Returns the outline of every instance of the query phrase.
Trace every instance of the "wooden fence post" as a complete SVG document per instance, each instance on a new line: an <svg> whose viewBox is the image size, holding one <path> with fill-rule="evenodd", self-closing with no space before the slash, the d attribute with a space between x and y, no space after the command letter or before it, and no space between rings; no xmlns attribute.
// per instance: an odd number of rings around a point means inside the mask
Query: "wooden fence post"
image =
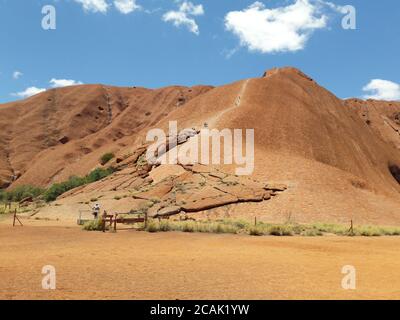
<svg viewBox="0 0 400 320"><path fill-rule="evenodd" d="M351 220L351 225L349 231L350 234L353 235L354 235L353 222L353 220Z"/></svg>
<svg viewBox="0 0 400 320"><path fill-rule="evenodd" d="M20 221L17 215L17 209L15 209L13 217L13 226L14 228L17 220L21 227L22 226L23 226L22 222Z"/></svg>
<svg viewBox="0 0 400 320"><path fill-rule="evenodd" d="M106 226L106 219L107 213L104 209L103 216L101 217L102 221L102 226L103 232L105 232Z"/></svg>

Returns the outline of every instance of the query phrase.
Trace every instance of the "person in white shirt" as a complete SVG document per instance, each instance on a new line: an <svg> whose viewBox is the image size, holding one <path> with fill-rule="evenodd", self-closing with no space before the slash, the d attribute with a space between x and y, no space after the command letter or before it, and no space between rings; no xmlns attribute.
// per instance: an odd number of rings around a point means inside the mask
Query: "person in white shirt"
<svg viewBox="0 0 400 320"><path fill-rule="evenodd" d="M97 219L99 217L100 211L100 206L97 202L92 209L92 213L95 219Z"/></svg>

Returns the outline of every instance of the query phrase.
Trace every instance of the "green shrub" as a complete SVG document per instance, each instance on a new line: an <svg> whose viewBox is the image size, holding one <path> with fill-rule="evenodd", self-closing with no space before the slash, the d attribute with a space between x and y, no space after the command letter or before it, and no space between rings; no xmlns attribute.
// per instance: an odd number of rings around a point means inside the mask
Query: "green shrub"
<svg viewBox="0 0 400 320"><path fill-rule="evenodd" d="M347 226L333 224L321 223L317 223L312 225L311 226L324 233L330 233L338 235L348 235L349 227Z"/></svg>
<svg viewBox="0 0 400 320"><path fill-rule="evenodd" d="M184 222L182 226L182 231L185 232L191 233L196 231L196 227L194 222Z"/></svg>
<svg viewBox="0 0 400 320"><path fill-rule="evenodd" d="M100 219L95 220L86 222L83 226L83 230L90 231L102 231L103 229L103 225L101 217ZM106 229L108 229L107 226Z"/></svg>
<svg viewBox="0 0 400 320"><path fill-rule="evenodd" d="M275 236L291 236L293 235L293 231L291 227L288 225L271 225L273 226L269 226L267 230L267 234Z"/></svg>
<svg viewBox="0 0 400 320"><path fill-rule="evenodd" d="M237 220L239 221L234 221L233 225L238 228L241 229L247 228L246 227L250 224L246 221L242 220Z"/></svg>
<svg viewBox="0 0 400 320"><path fill-rule="evenodd" d="M383 228L382 231L383 232L385 236L399 236L400 234L400 228L396 227L385 227L387 228Z"/></svg>
<svg viewBox="0 0 400 320"><path fill-rule="evenodd" d="M172 230L172 227L168 221L161 221L159 224L159 231L163 232L167 232Z"/></svg>
<svg viewBox="0 0 400 320"><path fill-rule="evenodd" d="M101 169L103 168L97 168L91 172L85 177L86 183L87 184L95 182L100 180L108 176L114 172L115 172L115 169L113 168Z"/></svg>
<svg viewBox="0 0 400 320"><path fill-rule="evenodd" d="M354 233L358 236L372 237L376 237L385 235L385 231L382 229L378 227L368 226L363 226L355 229Z"/></svg>
<svg viewBox="0 0 400 320"><path fill-rule="evenodd" d="M323 233L319 230L314 228L310 228L305 230L300 233L303 236L308 237L323 236Z"/></svg>
<svg viewBox="0 0 400 320"><path fill-rule="evenodd" d="M156 221L152 220L149 220L147 224L147 226L145 230L148 232L152 233L156 233L156 232L160 231L159 225Z"/></svg>
<svg viewBox="0 0 400 320"><path fill-rule="evenodd" d="M147 164L146 155L147 154L144 154L140 156L136 162L137 165L139 166L143 166Z"/></svg>
<svg viewBox="0 0 400 320"><path fill-rule="evenodd" d="M100 159L100 161L101 165L105 165L107 163L116 156L113 153L109 152L110 153L105 153Z"/></svg>
<svg viewBox="0 0 400 320"><path fill-rule="evenodd" d="M250 224L251 223L245 220L238 220L226 219L221 220L222 224L232 226L235 228L240 229L245 229L249 227Z"/></svg>
<svg viewBox="0 0 400 320"><path fill-rule="evenodd" d="M212 227L213 224L209 223L202 223L200 222L195 224L195 232L202 233L209 233L213 232Z"/></svg>
<svg viewBox="0 0 400 320"><path fill-rule="evenodd" d="M222 233L227 233L226 231L228 230L229 226L225 226L219 223L214 223L216 224L211 224L210 228L210 232L215 233L221 234Z"/></svg>
<svg viewBox="0 0 400 320"><path fill-rule="evenodd" d="M212 223L209 228L209 232L221 234L237 234L240 229L240 228L234 225L225 224L217 223Z"/></svg>
<svg viewBox="0 0 400 320"><path fill-rule="evenodd" d="M151 203L152 201L154 205L155 204L162 202L161 201L159 198L155 197L154 197L150 199Z"/></svg>
<svg viewBox="0 0 400 320"><path fill-rule="evenodd" d="M263 236L264 234L264 233L263 229L259 226L251 226L248 231L249 231L249 235L254 236Z"/></svg>

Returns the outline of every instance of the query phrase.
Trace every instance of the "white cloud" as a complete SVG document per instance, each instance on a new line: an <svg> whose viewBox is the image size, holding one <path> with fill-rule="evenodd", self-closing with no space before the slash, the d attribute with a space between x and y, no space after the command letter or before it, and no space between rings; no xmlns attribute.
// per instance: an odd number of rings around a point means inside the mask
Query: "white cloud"
<svg viewBox="0 0 400 320"><path fill-rule="evenodd" d="M109 7L109 5L106 0L74 0L75 2L80 3L85 11L90 12L97 12L106 13Z"/></svg>
<svg viewBox="0 0 400 320"><path fill-rule="evenodd" d="M23 73L19 71L14 71L13 76L12 74L13 79L17 80L18 79L23 76Z"/></svg>
<svg viewBox="0 0 400 320"><path fill-rule="evenodd" d="M141 8L136 2L136 0L115 0L114 3L114 4L118 11L124 14L128 14L132 12Z"/></svg>
<svg viewBox="0 0 400 320"><path fill-rule="evenodd" d="M228 13L225 17L225 25L226 29L236 35L239 39L241 45L246 47L251 51L257 51L263 53L271 53L303 50L306 44L314 30L321 29L327 27L328 16L324 12L326 8L337 12L341 8L330 3L319 0L295 0L294 3L286 6L269 9L262 3L258 1L242 11L233 11Z"/></svg>
<svg viewBox="0 0 400 320"><path fill-rule="evenodd" d="M53 78L49 81L51 88L59 88L69 86L84 84L82 82L73 80L61 79L57 79ZM40 88L32 86L28 88L23 91L15 93L10 94L14 96L21 98L27 98L32 96L43 92L47 90L44 88Z"/></svg>
<svg viewBox="0 0 400 320"><path fill-rule="evenodd" d="M202 5L195 5L191 2L187 1L184 1L181 5L179 9L180 12L182 12L186 13L190 15L199 16L204 14L204 9Z"/></svg>
<svg viewBox="0 0 400 320"><path fill-rule="evenodd" d="M193 16L199 16L204 15L204 9L202 5L195 5L189 1L184 1L180 3L178 11L169 11L163 15L163 21L168 22L172 22L176 27L185 26L189 29L189 31L199 36L199 28Z"/></svg>
<svg viewBox="0 0 400 320"><path fill-rule="evenodd" d="M49 84L50 82L52 88L57 88L69 86L84 84L82 82L73 80L63 79L56 79L54 78L49 81Z"/></svg>
<svg viewBox="0 0 400 320"><path fill-rule="evenodd" d="M391 81L378 79L372 79L363 89L364 92L369 92L370 94L364 96L365 99L386 100L391 101L395 101L400 100L400 84Z"/></svg>
<svg viewBox="0 0 400 320"><path fill-rule="evenodd" d="M47 90L43 88L31 87L30 87L25 90L21 92L14 93L11 95L16 96L22 98L27 98L45 91Z"/></svg>

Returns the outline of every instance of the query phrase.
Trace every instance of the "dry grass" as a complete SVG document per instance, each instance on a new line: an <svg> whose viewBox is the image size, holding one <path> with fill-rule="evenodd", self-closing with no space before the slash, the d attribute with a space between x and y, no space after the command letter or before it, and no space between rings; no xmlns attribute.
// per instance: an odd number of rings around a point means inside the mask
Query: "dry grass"
<svg viewBox="0 0 400 320"><path fill-rule="evenodd" d="M349 236L361 236L365 237L378 236L400 236L400 227L362 226L354 227L353 232L350 231L348 226L332 224L327 224L319 223L307 225L303 224L272 224L260 222L255 225L247 221L239 220L223 219L225 220L207 221L190 221L150 220L146 229L149 232L162 232L175 231L191 233L206 233L229 234L247 234L253 236L297 236L312 237L328 235Z"/></svg>
<svg viewBox="0 0 400 320"><path fill-rule="evenodd" d="M146 231L151 232L158 232L177 231L191 233L195 232L198 233L227 233L234 234L239 233L240 229L239 227L232 224L228 224L219 222L208 222L186 221L170 221L164 220L158 221L154 220L150 220L147 226Z"/></svg>

